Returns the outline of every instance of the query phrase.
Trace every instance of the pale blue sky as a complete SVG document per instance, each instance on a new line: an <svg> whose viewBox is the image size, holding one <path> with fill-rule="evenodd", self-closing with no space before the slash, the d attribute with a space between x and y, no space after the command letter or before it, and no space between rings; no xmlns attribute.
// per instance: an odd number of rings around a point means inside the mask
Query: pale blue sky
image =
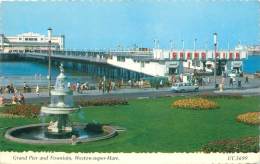
<svg viewBox="0 0 260 164"><path fill-rule="evenodd" d="M219 0L217 3L210 0L200 0L199 2L191 0L180 1L166 0L157 1L141 0L106 2L93 0L93 2L88 1L84 2L80 1L72 2L3 2L1 6L1 33L9 35L14 35L25 32L36 32L46 34L48 27L53 27L53 34L64 34L66 37L66 47L79 49L88 48L113 48L120 44L125 47L129 47L136 43L145 47L153 47L153 40L156 38L160 40L160 47L169 48L169 40L174 40L176 48L182 48L181 39L185 40L185 48L193 48L193 42L194 38L198 38L197 45L198 48L204 48L206 43L208 48L212 47L213 38L212 33L217 32L219 36L219 48L226 48L229 39L230 47L234 47L240 39L245 44L255 44L259 43L260 32L259 25L260 6L258 1L254 0L248 2L244 1L240 2L239 1Z"/></svg>

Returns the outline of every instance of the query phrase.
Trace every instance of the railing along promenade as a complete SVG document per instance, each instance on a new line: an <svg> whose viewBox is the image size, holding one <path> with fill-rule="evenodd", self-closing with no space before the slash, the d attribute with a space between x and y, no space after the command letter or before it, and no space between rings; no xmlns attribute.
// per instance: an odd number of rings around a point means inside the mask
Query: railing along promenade
<svg viewBox="0 0 260 164"><path fill-rule="evenodd" d="M51 57L53 58L69 60L76 60L93 62L98 63L107 63L107 59L113 57L111 56L116 56L120 55L121 56L129 56L129 57L138 55L142 55L146 56L148 55L152 55L152 51L147 51L127 50L111 50L107 51L103 50L89 50L85 51L75 50L52 50L51 53ZM40 59L44 59L49 56L49 51L47 50L32 50L30 51L13 51L6 53L2 53L4 54L8 54L12 55L13 54L18 55L25 58L27 57L30 58Z"/></svg>

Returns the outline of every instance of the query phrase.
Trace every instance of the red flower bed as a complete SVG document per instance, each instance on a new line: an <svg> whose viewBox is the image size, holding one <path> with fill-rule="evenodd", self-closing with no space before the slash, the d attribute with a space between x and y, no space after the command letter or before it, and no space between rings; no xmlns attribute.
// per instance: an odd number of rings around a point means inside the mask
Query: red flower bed
<svg viewBox="0 0 260 164"><path fill-rule="evenodd" d="M259 152L259 137L248 137L244 138L236 139L222 140L211 142L207 144L202 147L202 151L207 153L214 152L233 152L231 153L237 152L241 152L246 153L251 152L255 152L255 153Z"/></svg>
<svg viewBox="0 0 260 164"><path fill-rule="evenodd" d="M128 101L123 99L106 99L90 100L86 100L82 99L76 103L78 104L76 105L79 105L83 107L90 106L102 106L106 105L110 106L117 105L127 105L128 103Z"/></svg>
<svg viewBox="0 0 260 164"><path fill-rule="evenodd" d="M8 107L3 110L3 113L12 115L16 115L28 117L36 117L38 116L40 112L40 108L39 106L26 104L27 105L16 105Z"/></svg>

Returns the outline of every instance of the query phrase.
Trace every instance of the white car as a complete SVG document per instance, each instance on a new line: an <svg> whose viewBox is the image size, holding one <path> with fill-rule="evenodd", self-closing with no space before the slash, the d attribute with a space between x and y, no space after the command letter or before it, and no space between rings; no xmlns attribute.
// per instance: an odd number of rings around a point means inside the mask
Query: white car
<svg viewBox="0 0 260 164"><path fill-rule="evenodd" d="M178 92L182 92L197 91L195 92L199 91L199 86L193 85L190 83L176 83L171 87L171 91Z"/></svg>
<svg viewBox="0 0 260 164"><path fill-rule="evenodd" d="M228 77L234 78L238 76L236 75L238 75L236 70L232 70L232 71L228 73Z"/></svg>

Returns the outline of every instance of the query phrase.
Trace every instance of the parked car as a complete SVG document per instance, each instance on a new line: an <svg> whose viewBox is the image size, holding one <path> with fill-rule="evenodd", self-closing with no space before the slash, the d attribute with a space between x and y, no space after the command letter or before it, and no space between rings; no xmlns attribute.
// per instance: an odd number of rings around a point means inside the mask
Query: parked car
<svg viewBox="0 0 260 164"><path fill-rule="evenodd" d="M228 77L234 78L238 76L237 71L236 70L232 70L232 71L228 73Z"/></svg>
<svg viewBox="0 0 260 164"><path fill-rule="evenodd" d="M188 92L195 91L195 92L199 91L199 86L195 85L193 85L190 83L176 83L171 87L171 91L178 92Z"/></svg>

